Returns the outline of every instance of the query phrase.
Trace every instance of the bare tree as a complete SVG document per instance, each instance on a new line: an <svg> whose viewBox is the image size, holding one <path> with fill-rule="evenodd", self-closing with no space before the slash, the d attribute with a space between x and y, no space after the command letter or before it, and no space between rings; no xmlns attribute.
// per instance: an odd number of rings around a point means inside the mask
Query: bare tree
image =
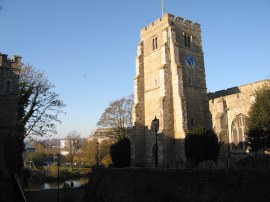
<svg viewBox="0 0 270 202"><path fill-rule="evenodd" d="M127 136L128 132L128 129L130 129L132 125L132 111L133 101L133 97L132 95L130 96L121 98L110 103L101 116L97 124L97 126L105 128L109 128L114 130L116 138L121 139Z"/></svg>
<svg viewBox="0 0 270 202"><path fill-rule="evenodd" d="M56 123L59 123L60 121L58 116L63 113L63 109L65 105L62 100L59 99L59 95L53 91L54 86L49 82L45 74L36 70L31 66L22 66L20 75L19 84L19 106L18 110L19 124L19 128L20 134L23 139L28 135L35 136L42 136L47 135L51 133L56 133Z"/></svg>
<svg viewBox="0 0 270 202"><path fill-rule="evenodd" d="M68 158L71 164L71 165L73 169L73 166L74 158L77 153L81 147L82 146L82 142L80 136L80 134L76 131L72 131L70 132L69 132L68 136L65 138L67 142L66 145L65 149L68 153Z"/></svg>

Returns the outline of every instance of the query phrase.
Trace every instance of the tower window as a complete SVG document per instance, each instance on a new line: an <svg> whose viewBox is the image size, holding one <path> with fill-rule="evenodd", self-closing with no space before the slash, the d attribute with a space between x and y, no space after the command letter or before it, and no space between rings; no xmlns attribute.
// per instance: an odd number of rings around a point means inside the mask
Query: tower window
<svg viewBox="0 0 270 202"><path fill-rule="evenodd" d="M187 44L190 49L190 36L186 37L188 38L187 42L189 43Z"/></svg>
<svg viewBox="0 0 270 202"><path fill-rule="evenodd" d="M10 80L6 80L5 85L5 90L6 92L10 92L11 90L11 81Z"/></svg>
<svg viewBox="0 0 270 202"><path fill-rule="evenodd" d="M191 126L194 126L194 119L191 119Z"/></svg>
<svg viewBox="0 0 270 202"><path fill-rule="evenodd" d="M190 85L191 84L191 80L188 76L188 84Z"/></svg>
<svg viewBox="0 0 270 202"><path fill-rule="evenodd" d="M157 43L157 37L153 37L155 38L152 38L152 50L156 50L158 46Z"/></svg>
<svg viewBox="0 0 270 202"><path fill-rule="evenodd" d="M190 48L191 42L191 36L189 36L185 34L184 37L184 43L185 47Z"/></svg>

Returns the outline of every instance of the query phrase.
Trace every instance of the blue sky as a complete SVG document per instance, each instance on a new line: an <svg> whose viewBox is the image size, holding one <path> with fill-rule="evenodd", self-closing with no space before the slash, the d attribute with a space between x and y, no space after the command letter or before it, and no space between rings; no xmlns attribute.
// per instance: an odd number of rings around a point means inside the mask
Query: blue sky
<svg viewBox="0 0 270 202"><path fill-rule="evenodd" d="M23 62L45 72L51 82L56 86L55 91L59 93L61 97L67 105L65 115L61 117L62 124L58 126L58 134L53 137L65 137L69 131L76 130L84 137L90 134L101 114L111 101L133 93L133 80L135 73L135 59L140 29L149 24L161 16L161 0L116 0L112 1L106 0L91 1L87 0L0 0L1 9L0 14L1 33L0 38L0 52L5 53L10 56L17 54L23 57ZM215 91L264 79L270 74L270 0L191 0L187 1L179 0L165 0L165 12L201 23L204 56L208 91Z"/></svg>

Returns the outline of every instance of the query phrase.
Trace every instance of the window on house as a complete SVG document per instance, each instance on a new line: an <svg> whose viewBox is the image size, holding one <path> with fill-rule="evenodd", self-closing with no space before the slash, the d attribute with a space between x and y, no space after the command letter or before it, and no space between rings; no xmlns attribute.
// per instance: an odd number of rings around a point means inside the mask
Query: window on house
<svg viewBox="0 0 270 202"><path fill-rule="evenodd" d="M156 50L158 46L157 43L157 37L154 37L152 40L152 50Z"/></svg>

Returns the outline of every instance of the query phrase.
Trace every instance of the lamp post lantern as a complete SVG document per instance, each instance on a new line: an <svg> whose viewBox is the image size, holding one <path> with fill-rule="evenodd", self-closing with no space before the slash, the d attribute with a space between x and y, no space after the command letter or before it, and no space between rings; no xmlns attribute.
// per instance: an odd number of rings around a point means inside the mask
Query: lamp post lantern
<svg viewBox="0 0 270 202"><path fill-rule="evenodd" d="M97 140L96 145L96 164L98 167L99 163L99 159L98 152L99 154L98 146L99 148L99 143Z"/></svg>
<svg viewBox="0 0 270 202"><path fill-rule="evenodd" d="M158 143L157 139L159 123L159 119L156 118L156 115L155 118L153 121L154 126L155 138L155 144L156 142L155 151L155 166L157 169L158 165Z"/></svg>

